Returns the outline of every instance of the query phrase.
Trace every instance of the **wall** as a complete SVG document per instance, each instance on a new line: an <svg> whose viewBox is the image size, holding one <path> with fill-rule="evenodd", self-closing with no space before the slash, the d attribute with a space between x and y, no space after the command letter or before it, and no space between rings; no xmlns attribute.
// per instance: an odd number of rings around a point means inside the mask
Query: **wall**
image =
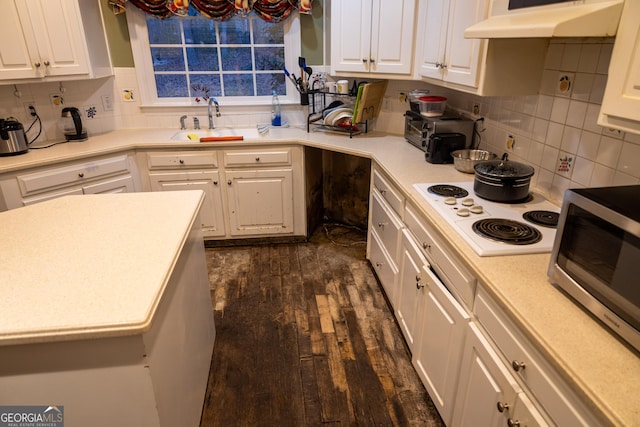
<svg viewBox="0 0 640 427"><path fill-rule="evenodd" d="M401 135L404 122L397 119L408 107L398 100L398 94L416 88L428 88L432 94L440 94L448 97L448 105L470 117L474 104L480 105L480 116L486 117L479 147L500 154L508 151L510 159L530 164L536 169L532 182L534 188L559 203L566 188L574 187L640 184L640 136L603 128L596 123L604 91L613 43L613 39L553 39L548 50L542 82L538 95L506 97L480 97L417 82L390 82L385 98L384 108L376 128ZM506 147L508 139L516 141L511 150ZM571 85L565 90L567 78Z"/></svg>

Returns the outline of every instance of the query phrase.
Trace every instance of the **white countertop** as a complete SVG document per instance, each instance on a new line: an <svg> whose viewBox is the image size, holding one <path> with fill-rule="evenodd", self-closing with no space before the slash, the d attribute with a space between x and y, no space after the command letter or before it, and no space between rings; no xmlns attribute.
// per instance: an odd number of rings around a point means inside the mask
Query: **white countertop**
<svg viewBox="0 0 640 427"><path fill-rule="evenodd" d="M48 341L67 340L138 334L147 330L184 244L197 217L204 195L202 191L196 191L69 196L1 213L0 271L2 276L0 306L0 345L23 344Z"/></svg>
<svg viewBox="0 0 640 427"><path fill-rule="evenodd" d="M299 144L371 158L393 179L395 184L405 192L407 199L420 209L478 279L480 283L505 310L514 322L519 325L534 345L558 371L572 388L613 424L628 426L640 424L640 358L547 281L548 254L489 257L479 257L450 226L446 224L413 187L414 183L472 181L474 176L456 171L452 165L435 165L425 162L423 152L405 142L403 137L372 132L356 136L350 139L346 136L294 128L272 128L269 133L255 140L225 142L224 146L240 147L255 144ZM129 150L155 148L176 148L191 149L205 145L215 148L224 143L192 143L169 141L176 129L141 129L118 131L91 137L85 142L64 144L14 157L0 159L0 173L85 157ZM23 256L21 263L26 269L33 261Z"/></svg>

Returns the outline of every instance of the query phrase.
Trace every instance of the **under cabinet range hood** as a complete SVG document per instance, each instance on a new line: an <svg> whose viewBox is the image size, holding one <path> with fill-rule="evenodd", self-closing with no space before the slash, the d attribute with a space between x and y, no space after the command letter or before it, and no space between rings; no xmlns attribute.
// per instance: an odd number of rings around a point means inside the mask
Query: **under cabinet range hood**
<svg viewBox="0 0 640 427"><path fill-rule="evenodd" d="M564 1L560 2L551 0L532 1L531 3L552 3L539 6L523 7L514 8L515 0L491 0L490 17L467 28L464 32L464 38L492 39L499 38L539 38L562 37L606 37L615 36L623 7L624 0L592 0ZM527 0L522 0L518 3L527 3Z"/></svg>

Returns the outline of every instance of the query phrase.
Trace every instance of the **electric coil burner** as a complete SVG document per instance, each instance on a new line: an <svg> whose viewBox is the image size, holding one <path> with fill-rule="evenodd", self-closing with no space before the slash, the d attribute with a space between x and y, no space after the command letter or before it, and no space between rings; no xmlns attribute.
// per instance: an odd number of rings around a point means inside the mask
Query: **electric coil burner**
<svg viewBox="0 0 640 427"><path fill-rule="evenodd" d="M540 241L542 237L541 233L535 228L523 223L517 221L501 218L491 218L479 220L472 224L473 231L482 236L497 241L517 245L527 245L536 243Z"/></svg>
<svg viewBox="0 0 640 427"><path fill-rule="evenodd" d="M559 213L551 211L537 210L525 212L522 216L525 220L534 224L546 227L555 228L557 227L559 218Z"/></svg>
<svg viewBox="0 0 640 427"><path fill-rule="evenodd" d="M559 209L540 195L532 192L525 200L510 203L500 203L482 199L473 192L473 181L468 182L440 183L421 183L413 185L429 204L461 237L480 256L512 255L521 254L550 253L554 242Z"/></svg>
<svg viewBox="0 0 640 427"><path fill-rule="evenodd" d="M437 195L441 196L448 197L460 198L465 197L469 194L467 190L455 185L450 185L440 184L438 185L433 185L428 188L428 192Z"/></svg>

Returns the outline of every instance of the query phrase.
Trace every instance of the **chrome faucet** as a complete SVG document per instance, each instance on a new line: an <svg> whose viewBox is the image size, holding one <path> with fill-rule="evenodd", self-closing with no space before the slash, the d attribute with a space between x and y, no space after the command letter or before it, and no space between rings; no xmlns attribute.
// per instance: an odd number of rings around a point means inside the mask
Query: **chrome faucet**
<svg viewBox="0 0 640 427"><path fill-rule="evenodd" d="M200 123L198 117L193 116L195 117L193 117L194 128L195 130L199 130L200 128Z"/></svg>
<svg viewBox="0 0 640 427"><path fill-rule="evenodd" d="M216 98L212 97L208 99L208 113L209 125L209 129L213 129L215 128L213 120L213 104L215 104L216 116L216 117L220 117L221 116L219 108L219 104Z"/></svg>
<svg viewBox="0 0 640 427"><path fill-rule="evenodd" d="M187 117L188 116L184 115L180 117L180 130L186 130L185 119L186 121Z"/></svg>

